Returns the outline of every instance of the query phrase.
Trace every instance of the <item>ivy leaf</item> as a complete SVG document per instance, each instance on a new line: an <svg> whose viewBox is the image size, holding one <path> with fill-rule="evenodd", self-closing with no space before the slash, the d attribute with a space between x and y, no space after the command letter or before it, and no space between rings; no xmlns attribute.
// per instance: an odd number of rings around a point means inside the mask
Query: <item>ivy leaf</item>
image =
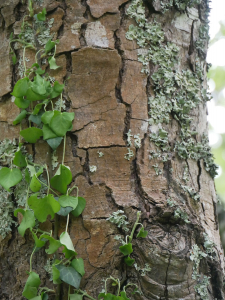
<svg viewBox="0 0 225 300"><path fill-rule="evenodd" d="M13 161L13 164L21 168L24 167L28 166L27 165L25 158L25 157L22 153L20 149L19 152L18 150L15 154L15 157Z"/></svg>
<svg viewBox="0 0 225 300"><path fill-rule="evenodd" d="M30 184L31 179L30 174L27 168L25 171L25 179L28 184Z"/></svg>
<svg viewBox="0 0 225 300"><path fill-rule="evenodd" d="M38 180L36 176L36 174L34 175L33 176L30 183L30 187L31 191L36 193L37 192L41 189L41 184Z"/></svg>
<svg viewBox="0 0 225 300"><path fill-rule="evenodd" d="M73 300L82 300L83 299L83 295L75 294L70 294L69 296L70 298L68 299Z"/></svg>
<svg viewBox="0 0 225 300"><path fill-rule="evenodd" d="M130 300L130 298L128 298L125 291L121 291L120 296L121 294L121 297L125 300Z"/></svg>
<svg viewBox="0 0 225 300"><path fill-rule="evenodd" d="M1 185L9 192L11 191L8 189L17 184L22 180L22 174L20 170L16 168L11 169L6 167L3 167L0 171L0 185Z"/></svg>
<svg viewBox="0 0 225 300"><path fill-rule="evenodd" d="M18 80L15 86L14 87L13 92L10 94L16 97L20 98L26 95L29 85L28 84L29 80L26 76L25 78Z"/></svg>
<svg viewBox="0 0 225 300"><path fill-rule="evenodd" d="M33 228L35 225L35 218L33 212L29 210L24 211L23 209L19 208L18 209L14 211L14 215L16 218L19 211L23 216L23 219L19 227L18 226L18 231L21 236L24 236L26 229L31 228Z"/></svg>
<svg viewBox="0 0 225 300"><path fill-rule="evenodd" d="M144 227L142 227L137 235L137 238L141 237L142 238L146 238L148 234L148 231L146 231L145 232Z"/></svg>
<svg viewBox="0 0 225 300"><path fill-rule="evenodd" d="M60 272L56 267L54 264L52 268L53 279L53 283L56 284L60 284L61 283L60 276Z"/></svg>
<svg viewBox="0 0 225 300"><path fill-rule="evenodd" d="M82 258L77 258L79 259L73 259L71 263L71 266L82 276L84 276L85 272L84 267L84 263Z"/></svg>
<svg viewBox="0 0 225 300"><path fill-rule="evenodd" d="M54 111L47 111L42 115L41 120L44 124L49 124L54 114Z"/></svg>
<svg viewBox="0 0 225 300"><path fill-rule="evenodd" d="M135 259L131 259L128 255L128 257L124 258L125 263L129 266L132 266L135 261Z"/></svg>
<svg viewBox="0 0 225 300"><path fill-rule="evenodd" d="M63 112L63 113L58 111L54 111L54 115L51 120L49 125L52 130L58 135L56 136L61 136L61 137L65 136L66 132L71 129L73 118L74 120L74 113Z"/></svg>
<svg viewBox="0 0 225 300"><path fill-rule="evenodd" d="M50 58L48 60L50 67L50 69L55 70L61 67L56 64L56 59L53 57Z"/></svg>
<svg viewBox="0 0 225 300"><path fill-rule="evenodd" d="M78 204L76 208L71 213L76 217L78 217L83 211L86 205L86 200L84 198L80 197L78 197Z"/></svg>
<svg viewBox="0 0 225 300"><path fill-rule="evenodd" d="M53 195L50 194L43 198L39 199L38 199L36 194L33 194L28 200L28 204L30 207L34 212L35 216L40 222L44 222L47 220L47 216L51 214L51 218L54 218L54 214L60 210L60 206L58 202L54 199Z"/></svg>
<svg viewBox="0 0 225 300"><path fill-rule="evenodd" d="M65 86L64 84L60 84L58 83L60 82L56 81L55 80L53 88L55 92L62 94L60 93L62 93Z"/></svg>
<svg viewBox="0 0 225 300"><path fill-rule="evenodd" d="M51 39L46 43L45 48L45 53L47 54L49 52L55 47L56 43L53 41L51 41Z"/></svg>
<svg viewBox="0 0 225 300"><path fill-rule="evenodd" d="M37 115L41 109L42 107L45 103L40 103L36 105L32 114L35 115Z"/></svg>
<svg viewBox="0 0 225 300"><path fill-rule="evenodd" d="M28 165L27 168L30 172L31 177L34 177L32 176L36 174L36 170L34 166Z"/></svg>
<svg viewBox="0 0 225 300"><path fill-rule="evenodd" d="M52 149L55 150L56 150L61 143L61 142L63 138L62 137L58 137L56 138L48 139L47 142Z"/></svg>
<svg viewBox="0 0 225 300"><path fill-rule="evenodd" d="M44 99L45 97L42 95L40 95L34 92L30 86L28 90L27 89L26 98L30 101L39 101Z"/></svg>
<svg viewBox="0 0 225 300"><path fill-rule="evenodd" d="M37 296L31 299L32 300L43 300L42 296Z"/></svg>
<svg viewBox="0 0 225 300"><path fill-rule="evenodd" d="M61 241L56 240L52 237L48 235L42 234L44 235L41 235L40 239L43 238L48 240L49 242L49 248L45 250L47 254L50 254L48 255L55 253L59 248L60 247L62 246L60 242Z"/></svg>
<svg viewBox="0 0 225 300"><path fill-rule="evenodd" d="M45 85L45 81L38 73L34 78L34 80L31 86L32 89L34 93L41 95L45 95L47 91L46 90Z"/></svg>
<svg viewBox="0 0 225 300"><path fill-rule="evenodd" d="M27 142L32 143L36 143L37 141L43 134L42 130L38 128L34 127L30 127L30 128L25 129L21 131L20 130L20 134Z"/></svg>
<svg viewBox="0 0 225 300"><path fill-rule="evenodd" d="M78 197L75 197L67 195L64 195L59 198L59 202L62 207L67 207L69 206L73 208L74 210L77 207L78 203Z"/></svg>
<svg viewBox="0 0 225 300"><path fill-rule="evenodd" d="M63 216L67 216L73 209L74 208L68 206L64 208L62 206L61 209L56 213L59 215Z"/></svg>
<svg viewBox="0 0 225 300"><path fill-rule="evenodd" d="M37 296L38 288L41 282L38 274L34 272L30 272L22 294L25 298L30 299L35 298L33 297Z"/></svg>
<svg viewBox="0 0 225 300"><path fill-rule="evenodd" d="M44 124L42 129L43 131L43 139L46 140L56 138L57 136L51 129L47 124Z"/></svg>
<svg viewBox="0 0 225 300"><path fill-rule="evenodd" d="M26 117L27 113L27 111L26 110L22 110L20 114L17 116L13 122L13 125L17 125L18 124Z"/></svg>
<svg viewBox="0 0 225 300"><path fill-rule="evenodd" d="M46 8L43 8L42 12L38 13L37 15L37 19L40 21L45 21L46 20L46 16L47 12L46 13Z"/></svg>
<svg viewBox="0 0 225 300"><path fill-rule="evenodd" d="M124 245L119 247L119 248L123 255L126 255L124 256L131 254L133 252L132 245L133 244L129 243Z"/></svg>
<svg viewBox="0 0 225 300"><path fill-rule="evenodd" d="M80 274L72 267L67 267L63 265L59 264L60 265L56 265L56 267L60 272L60 279L67 283L68 284L76 288L77 289L79 289L81 278L82 278Z"/></svg>
<svg viewBox="0 0 225 300"><path fill-rule="evenodd" d="M33 114L29 116L29 118L28 119L32 122L38 125L39 126L41 126L41 117L43 113L44 112L40 112L36 115L33 115Z"/></svg>
<svg viewBox="0 0 225 300"><path fill-rule="evenodd" d="M63 194L66 194L67 190L67 185L69 185L71 183L72 179L72 174L69 168L63 165L60 165L55 175L50 181L52 187L58 191Z"/></svg>
<svg viewBox="0 0 225 300"><path fill-rule="evenodd" d="M77 253L76 253L71 239L68 233L67 232L63 232L60 236L60 240L61 244L65 246L63 251L62 252L66 255L64 256L68 259L75 255L77 255Z"/></svg>
<svg viewBox="0 0 225 300"><path fill-rule="evenodd" d="M41 236L39 240L37 236L32 230L32 235L35 242L36 249L37 248L41 248L45 245L45 241L41 240Z"/></svg>
<svg viewBox="0 0 225 300"><path fill-rule="evenodd" d="M16 106L22 109L25 109L29 107L30 103L30 101L26 99L22 98L16 98L14 102L15 105L18 105Z"/></svg>

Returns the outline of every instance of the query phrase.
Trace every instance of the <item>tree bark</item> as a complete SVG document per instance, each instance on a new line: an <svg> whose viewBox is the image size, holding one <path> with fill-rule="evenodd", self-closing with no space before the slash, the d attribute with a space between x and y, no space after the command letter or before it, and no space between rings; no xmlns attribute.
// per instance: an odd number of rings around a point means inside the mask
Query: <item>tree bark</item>
<svg viewBox="0 0 225 300"><path fill-rule="evenodd" d="M134 283L138 285L142 293L130 297L134 299L224 299L223 276L224 259L219 236L216 208L216 195L213 179L207 170L203 159L181 158L174 147L180 139L181 125L172 108L167 125L163 122L148 125L153 107L148 97L154 97L159 92L165 78L165 73L157 88L152 76L160 66L150 61L150 74L142 73L143 64L137 59L140 47L135 39L130 40L125 37L130 25L137 25L136 21L126 12L132 2L127 0L64 0L60 1L48 0L34 2L34 12L39 12L46 6L48 19L55 18L51 32L58 41L56 63L62 67L49 73L61 83L70 76L63 97L66 102L66 110L76 113L71 133L67 137L65 163L70 166L74 182L79 188L80 195L87 200L86 207L81 217L70 217L69 232L77 253L83 258L85 265L85 274L82 280L81 289L86 291L95 299L103 287L102 279L112 276L120 279L122 286L128 283ZM144 4L146 17L150 24L159 23L164 33L163 45L173 43L178 46L179 72L190 70L192 74L196 74L195 62L200 61L204 70L202 85L206 86L206 73L205 52L197 49L195 41L199 39L199 27L207 22L207 2L204 0L200 3L182 10L174 4L164 13L161 1L146 0ZM15 83L19 78L19 64L13 66L9 54L9 36L12 31L18 35L22 19L27 13L27 3L18 0L0 1L0 41L0 124L1 140L19 138L19 127L11 124L20 110L12 103L10 93ZM29 257L33 248L33 238L27 233L24 238L19 235L14 225L11 233L1 240L0 251L0 299L5 300L23 300L22 293L27 277L26 273L29 269ZM129 221L129 230L136 220L137 211L141 211L141 221L148 232L147 239L134 239L132 256L142 271L147 263L152 269L143 276L142 272L133 266L129 267L124 264L122 255L119 250L120 242L114 239L116 235L125 235L122 230L107 220L114 211L123 210ZM204 101L188 112L192 119L191 128L197 132L194 137L196 143L202 143L202 135L207 132L207 109ZM33 256L33 269L40 274L41 282L50 288L53 286L44 268L48 257L42 249ZM197 245L200 251L207 253L205 233L214 244L212 252L205 257L201 257L197 270L200 276L193 280L193 267L197 262L190 259L193 245ZM49 160L50 151L48 145L41 140L34 146L27 145L27 149L38 164ZM168 133L167 151L163 151L161 143L158 148L155 141L150 135L154 133L158 134L161 128ZM132 135L139 135L141 142L140 147L135 147L133 136L131 138L132 145L128 146L128 135L129 129ZM34 63L35 51L27 49L26 54L28 67ZM58 235L65 229L66 217L59 217ZM41 229L54 230L54 221L49 220L41 225ZM203 298L195 288L197 284L204 286L208 294ZM64 284L59 299L68 299L68 286ZM21 48L17 47L16 53L18 60L22 55ZM56 154L61 161L62 151L61 145ZM209 278L209 284L203 285L204 275ZM176 83L174 93L183 88ZM134 156L128 157L128 148L133 152ZM90 172L92 166L97 166L96 171ZM49 299L56 299L53 294ZM113 291L113 287L109 287L109 291ZM168 157L163 161L164 154Z"/></svg>

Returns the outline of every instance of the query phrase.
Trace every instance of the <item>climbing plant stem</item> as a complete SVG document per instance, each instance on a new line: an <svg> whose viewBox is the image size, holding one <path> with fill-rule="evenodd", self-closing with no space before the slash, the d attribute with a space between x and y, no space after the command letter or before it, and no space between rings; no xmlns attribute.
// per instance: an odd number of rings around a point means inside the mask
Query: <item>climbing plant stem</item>
<svg viewBox="0 0 225 300"><path fill-rule="evenodd" d="M129 243L133 242L132 241L135 230L138 224L141 213L139 210L137 213L137 218L132 230L131 235L129 237Z"/></svg>
<svg viewBox="0 0 225 300"><path fill-rule="evenodd" d="M34 252L35 254L36 247L37 246L35 246L33 251L30 257L30 272L32 272L32 259Z"/></svg>
<svg viewBox="0 0 225 300"><path fill-rule="evenodd" d="M67 218L66 231L67 232L68 231L69 219L69 215L68 213Z"/></svg>
<svg viewBox="0 0 225 300"><path fill-rule="evenodd" d="M63 152L62 165L64 165L65 154L66 142L66 134L64 137L64 141Z"/></svg>

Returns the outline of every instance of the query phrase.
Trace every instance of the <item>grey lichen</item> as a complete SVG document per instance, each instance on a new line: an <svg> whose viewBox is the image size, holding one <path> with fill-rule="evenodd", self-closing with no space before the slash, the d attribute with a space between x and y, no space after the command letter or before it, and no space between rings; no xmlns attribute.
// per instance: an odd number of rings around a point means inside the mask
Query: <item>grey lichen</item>
<svg viewBox="0 0 225 300"><path fill-rule="evenodd" d="M99 156L99 158L103 157L104 155L104 153L100 151L97 151L97 152Z"/></svg>
<svg viewBox="0 0 225 300"><path fill-rule="evenodd" d="M109 218L105 219L107 220L114 224L119 228L121 228L126 232L130 231L129 230L127 226L130 223L127 221L127 217L124 215L124 211L123 210L119 210L117 211L112 213L109 217Z"/></svg>
<svg viewBox="0 0 225 300"><path fill-rule="evenodd" d="M141 276L145 276L147 272L150 272L151 270L151 269L148 263L145 263L145 266L143 268L137 265L137 263L135 263L134 266L137 271L141 273L140 274Z"/></svg>
<svg viewBox="0 0 225 300"><path fill-rule="evenodd" d="M171 207L177 207L174 211L174 218L176 219L180 219L184 221L186 223L190 223L188 215L184 210L180 208L176 201L175 201L170 198L168 198L167 201L168 206Z"/></svg>
<svg viewBox="0 0 225 300"><path fill-rule="evenodd" d="M133 150L132 150L129 148L127 149L128 153L124 155L124 158L129 161L134 155Z"/></svg>
<svg viewBox="0 0 225 300"><path fill-rule="evenodd" d="M97 166L93 165L89 167L90 172L93 173L97 171Z"/></svg>

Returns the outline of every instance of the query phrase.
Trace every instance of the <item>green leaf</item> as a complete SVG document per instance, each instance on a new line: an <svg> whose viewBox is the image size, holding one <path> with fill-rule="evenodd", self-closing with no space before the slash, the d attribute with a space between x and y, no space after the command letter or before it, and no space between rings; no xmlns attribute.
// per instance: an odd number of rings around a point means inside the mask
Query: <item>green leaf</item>
<svg viewBox="0 0 225 300"><path fill-rule="evenodd" d="M43 75L45 72L46 71L40 68L37 68L35 71L36 74Z"/></svg>
<svg viewBox="0 0 225 300"><path fill-rule="evenodd" d="M53 283L56 284L60 284L61 283L60 276L60 271L56 268L57 267L53 265L52 269L53 279Z"/></svg>
<svg viewBox="0 0 225 300"><path fill-rule="evenodd" d="M65 136L66 132L71 129L73 118L74 120L74 113L70 113L64 112L54 111L54 115L51 120L49 125L53 131L58 135L56 136L61 136L61 137Z"/></svg>
<svg viewBox="0 0 225 300"><path fill-rule="evenodd" d="M47 124L44 124L42 129L43 131L43 139L46 140L56 138L57 136L51 129Z"/></svg>
<svg viewBox="0 0 225 300"><path fill-rule="evenodd" d="M36 174L36 170L34 166L28 165L27 168L30 172L31 177L34 177L32 176Z"/></svg>
<svg viewBox="0 0 225 300"><path fill-rule="evenodd" d="M32 122L38 125L39 126L41 126L41 117L43 113L42 111L40 112L36 115L31 114L28 119Z"/></svg>
<svg viewBox="0 0 225 300"><path fill-rule="evenodd" d="M41 184L38 180L36 176L36 173L35 176L34 174L30 183L30 187L31 191L36 193L37 192L41 189Z"/></svg>
<svg viewBox="0 0 225 300"><path fill-rule="evenodd" d="M35 216L40 222L44 222L47 220L47 216L51 214L51 218L54 218L55 213L59 211L60 210L60 206L58 202L54 199L53 195L50 194L44 198L38 199L36 194L33 194L28 200L28 204L30 207L34 212Z"/></svg>
<svg viewBox="0 0 225 300"><path fill-rule="evenodd" d="M56 64L56 59L53 57L50 58L48 60L50 67L50 69L55 70L61 67Z"/></svg>
<svg viewBox="0 0 225 300"><path fill-rule="evenodd" d="M38 288L41 282L38 274L34 272L30 272L22 294L25 298L30 299L31 299L38 295L37 294Z"/></svg>
<svg viewBox="0 0 225 300"><path fill-rule="evenodd" d="M34 92L31 87L27 90L26 97L29 101L39 101L44 99L46 98L42 95L40 95Z"/></svg>
<svg viewBox="0 0 225 300"><path fill-rule="evenodd" d="M60 247L62 246L60 242L61 241L56 240L52 237L51 237L48 235L42 234L44 235L41 235L40 239L43 238L47 239L49 242L49 248L45 250L47 254L50 254L48 255L55 253L59 248Z"/></svg>
<svg viewBox="0 0 225 300"><path fill-rule="evenodd" d="M34 127L30 127L30 128L25 129L21 131L20 130L20 134L27 142L32 143L36 143L37 141L43 134L42 130L38 128Z"/></svg>
<svg viewBox="0 0 225 300"><path fill-rule="evenodd" d="M40 103L36 105L32 114L35 115L37 115L41 109L44 104L45 103Z"/></svg>
<svg viewBox="0 0 225 300"><path fill-rule="evenodd" d="M56 267L60 272L60 279L67 283L68 284L76 288L77 289L79 289L81 278L82 278L80 274L72 267L67 267L63 265L59 264L60 265L56 265Z"/></svg>
<svg viewBox="0 0 225 300"><path fill-rule="evenodd" d="M126 255L124 256L131 254L133 252L132 245L133 244L129 243L127 244L126 244L122 246L119 247L120 251L124 254L122 255Z"/></svg>
<svg viewBox="0 0 225 300"><path fill-rule="evenodd" d="M45 95L47 93L45 85L45 81L38 73L34 78L34 80L31 86L33 92L40 95Z"/></svg>
<svg viewBox="0 0 225 300"><path fill-rule="evenodd" d="M59 202L62 207L67 207L69 206L73 208L74 210L77 207L78 203L78 197L75 197L67 195L64 195L59 198Z"/></svg>
<svg viewBox="0 0 225 300"><path fill-rule="evenodd" d="M15 154L15 157L13 161L13 164L21 168L24 167L28 166L27 165L25 158L25 157L22 153L20 149L19 152L18 150Z"/></svg>
<svg viewBox="0 0 225 300"><path fill-rule="evenodd" d="M32 300L42 300L43 299L42 296L37 296L31 299Z"/></svg>
<svg viewBox="0 0 225 300"><path fill-rule="evenodd" d="M69 185L71 183L72 179L72 174L70 170L70 169L63 165L60 165L55 175L50 181L52 187L58 191L63 194L66 194L67 190L67 185Z"/></svg>
<svg viewBox="0 0 225 300"><path fill-rule="evenodd" d="M75 294L70 294L69 297L70 300L82 300L83 299L83 295Z"/></svg>
<svg viewBox="0 0 225 300"><path fill-rule="evenodd" d="M27 111L26 110L22 110L20 114L17 116L13 122L13 125L17 125L18 124L26 117L27 113Z"/></svg>
<svg viewBox="0 0 225 300"><path fill-rule="evenodd" d="M22 109L25 109L29 107L30 103L30 101L26 99L22 98L16 98L14 102L15 105L18 105L16 106Z"/></svg>
<svg viewBox="0 0 225 300"><path fill-rule="evenodd" d="M47 142L52 149L55 150L56 150L61 143L63 138L62 137L58 137L56 138L48 139Z"/></svg>
<svg viewBox="0 0 225 300"><path fill-rule="evenodd" d="M120 296L121 294L121 297L125 300L130 300L130 298L128 298L125 291L121 291Z"/></svg>
<svg viewBox="0 0 225 300"><path fill-rule="evenodd" d="M49 52L55 47L56 43L53 41L51 41L51 39L46 43L45 48L45 53L47 54Z"/></svg>
<svg viewBox="0 0 225 300"><path fill-rule="evenodd" d="M77 253L76 253L71 239L68 233L67 232L63 232L60 236L60 240L61 244L65 246L63 251L62 252L66 255L64 256L68 259L75 255L77 255Z"/></svg>
<svg viewBox="0 0 225 300"><path fill-rule="evenodd" d="M54 111L47 111L42 115L41 119L44 124L49 124L54 114Z"/></svg>
<svg viewBox="0 0 225 300"><path fill-rule="evenodd" d="M135 261L135 259L131 259L129 256L124 258L125 263L129 266L132 266Z"/></svg>
<svg viewBox="0 0 225 300"><path fill-rule="evenodd" d="M29 80L26 76L25 78L18 80L15 86L14 87L13 92L10 94L16 97L20 98L26 95L29 85L28 84Z"/></svg>
<svg viewBox="0 0 225 300"><path fill-rule="evenodd" d="M46 8L43 8L42 12L38 13L37 15L37 19L40 21L45 21L46 20L46 16L47 12L46 13Z"/></svg>
<svg viewBox="0 0 225 300"><path fill-rule="evenodd" d="M76 208L76 209L71 212L75 217L78 217L83 211L86 205L86 200L84 198L80 197L78 197L78 204Z"/></svg>
<svg viewBox="0 0 225 300"><path fill-rule="evenodd" d="M61 210L57 212L57 214L63 216L67 216L73 209L73 208L68 206L68 207L63 208L62 206L60 209Z"/></svg>
<svg viewBox="0 0 225 300"><path fill-rule="evenodd" d="M30 184L31 179L30 174L27 168L25 171L25 179L28 184Z"/></svg>
<svg viewBox="0 0 225 300"><path fill-rule="evenodd" d="M62 94L60 93L62 93L65 86L64 84L60 84L58 83L60 82L56 81L55 80L53 88L55 92Z"/></svg>
<svg viewBox="0 0 225 300"><path fill-rule="evenodd" d="M33 212L29 210L24 211L23 209L19 208L18 209L14 211L14 215L16 218L19 211L23 216L23 219L19 227L18 226L18 231L21 236L24 236L26 229L31 228L33 228L35 225L35 218Z"/></svg>
<svg viewBox="0 0 225 300"><path fill-rule="evenodd" d="M137 238L141 237L142 238L146 238L148 234L148 231L146 231L145 232L144 227L142 227L137 235Z"/></svg>
<svg viewBox="0 0 225 300"><path fill-rule="evenodd" d="M45 241L41 240L41 236L39 240L37 236L32 230L32 235L35 242L35 246L38 248L40 248L44 246L45 245Z"/></svg>
<svg viewBox="0 0 225 300"><path fill-rule="evenodd" d="M84 263L82 258L77 258L79 259L73 259L71 263L71 266L82 276L84 276L85 272L84 267Z"/></svg>
<svg viewBox="0 0 225 300"><path fill-rule="evenodd" d="M0 185L1 185L9 192L11 191L8 189L17 184L22 180L22 174L20 170L16 168L11 169L6 167L3 167L0 171Z"/></svg>

